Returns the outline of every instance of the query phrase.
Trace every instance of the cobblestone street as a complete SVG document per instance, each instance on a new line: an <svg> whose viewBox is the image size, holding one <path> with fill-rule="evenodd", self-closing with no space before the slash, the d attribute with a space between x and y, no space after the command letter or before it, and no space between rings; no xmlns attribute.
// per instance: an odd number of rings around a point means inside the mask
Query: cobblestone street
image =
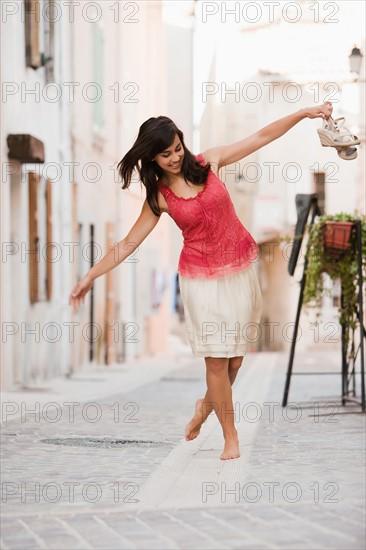
<svg viewBox="0 0 366 550"><path fill-rule="evenodd" d="M2 254L0 409L0 550L366 550L366 189L365 182L366 2L179 0L1 0L2 90L0 147L2 158L1 212Z"/></svg>
<svg viewBox="0 0 366 550"><path fill-rule="evenodd" d="M236 424L239 433L241 456L238 460L220 461L223 445L221 430L213 413L205 423L198 438L190 442L184 441L184 427L192 415L195 399L203 394L205 383L204 362L187 354L178 361L174 358L112 367L98 367L52 386L42 393L5 393L2 397L2 549L23 549L221 548L276 549L361 549L365 547L365 476L364 472L365 418L357 404L340 405L340 376L292 376L288 408L281 407L288 356L283 353L251 353L246 357L233 388ZM338 353L320 352L296 356L294 371L312 370L340 372Z"/></svg>

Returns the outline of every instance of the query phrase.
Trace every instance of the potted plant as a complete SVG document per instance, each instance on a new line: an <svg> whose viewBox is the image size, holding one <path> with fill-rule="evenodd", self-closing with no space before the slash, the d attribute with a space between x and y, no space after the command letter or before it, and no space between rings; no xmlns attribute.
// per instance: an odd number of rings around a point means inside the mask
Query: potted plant
<svg viewBox="0 0 366 550"><path fill-rule="evenodd" d="M303 302L306 307L315 307L317 317L319 316L324 294L331 295L331 289L326 289L324 285L324 272L334 281L340 280L341 290L343 299L338 309L339 315L339 322L345 329L345 345L348 361L352 356L352 351L348 352L351 330L355 330L358 325L358 319L355 314L355 310L358 299L358 263L356 243L356 233L353 229L356 221L360 219L362 230L362 270L364 279L366 280L366 215L360 215L356 216L343 212L337 214L320 216L317 221L310 227L307 246L308 262L306 272L306 281L304 291Z"/></svg>
<svg viewBox="0 0 366 550"><path fill-rule="evenodd" d="M333 250L336 255L341 251L347 250L349 248L350 244L352 230L354 227L354 222L348 221L343 222L339 221L327 220L329 221L324 221L323 233L324 241L324 245L332 254Z"/></svg>

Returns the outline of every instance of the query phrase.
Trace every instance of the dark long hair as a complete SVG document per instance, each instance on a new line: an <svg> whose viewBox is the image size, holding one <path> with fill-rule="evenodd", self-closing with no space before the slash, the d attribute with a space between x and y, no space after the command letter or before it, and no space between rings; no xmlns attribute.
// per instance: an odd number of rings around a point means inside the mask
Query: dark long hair
<svg viewBox="0 0 366 550"><path fill-rule="evenodd" d="M210 162L202 165L196 160L194 156L187 148L184 142L184 137L182 132L171 119L165 116L158 117L152 117L145 121L140 127L137 139L130 150L127 152L117 166L120 175L123 181L121 188L126 190L130 185L133 172L136 169L140 177L140 180L146 188L146 199L151 209L155 215L160 216L161 212L158 205L158 188L157 181L163 176L164 172L152 159L158 154L164 151L173 144L176 133L182 144L184 151L184 156L181 169L184 179L194 184L201 185L206 182L210 166Z"/></svg>

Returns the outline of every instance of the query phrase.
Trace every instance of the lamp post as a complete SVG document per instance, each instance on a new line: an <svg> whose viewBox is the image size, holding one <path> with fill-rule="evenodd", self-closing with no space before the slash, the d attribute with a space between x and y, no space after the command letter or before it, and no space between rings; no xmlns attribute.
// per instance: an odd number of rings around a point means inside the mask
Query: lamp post
<svg viewBox="0 0 366 550"><path fill-rule="evenodd" d="M349 62L350 70L355 76L354 81L357 81L360 73L360 70L363 57L361 50L355 45L354 45L352 50L349 56Z"/></svg>

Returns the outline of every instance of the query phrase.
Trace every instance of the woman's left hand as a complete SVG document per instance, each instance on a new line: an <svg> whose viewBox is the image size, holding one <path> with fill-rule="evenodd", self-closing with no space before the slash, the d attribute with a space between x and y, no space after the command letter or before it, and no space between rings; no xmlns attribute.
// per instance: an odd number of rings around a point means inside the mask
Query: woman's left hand
<svg viewBox="0 0 366 550"><path fill-rule="evenodd" d="M323 118L328 119L330 115L331 116L333 109L332 103L329 101L325 101L322 105L313 107L311 108L305 108L306 116L309 118Z"/></svg>

